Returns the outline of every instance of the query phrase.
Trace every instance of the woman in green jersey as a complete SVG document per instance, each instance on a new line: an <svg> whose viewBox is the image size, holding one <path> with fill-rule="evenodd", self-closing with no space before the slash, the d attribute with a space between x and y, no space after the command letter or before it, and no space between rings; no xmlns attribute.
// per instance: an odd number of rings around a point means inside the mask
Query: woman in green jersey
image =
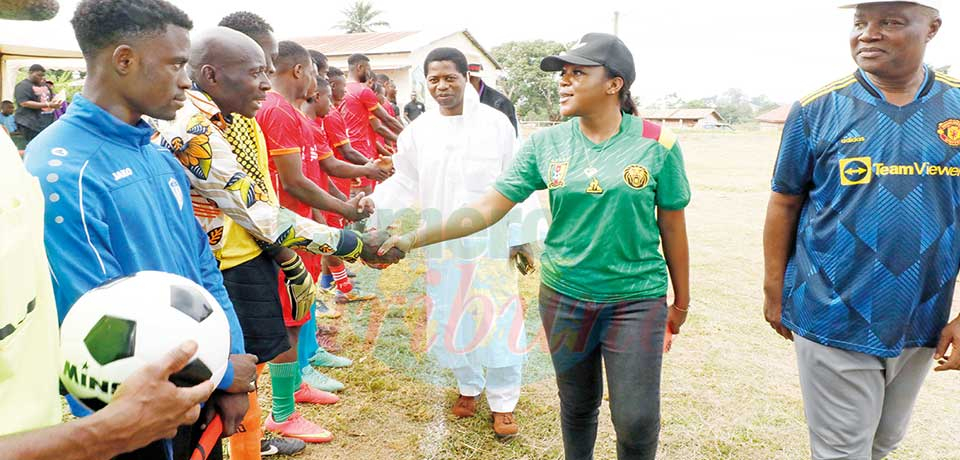
<svg viewBox="0 0 960 460"><path fill-rule="evenodd" d="M603 394L601 362L605 366L619 459L653 459L656 455L660 421L660 372L665 329L676 335L684 322L690 301L688 246L683 210L691 198L680 149L672 132L638 118L628 89L636 77L633 57L622 41L612 35L589 33L567 52L542 59L541 70L559 72L560 113L571 120L533 134L518 154L513 165L483 198L452 215L442 224L391 238L381 249L411 249L466 236L492 225L537 190L548 189L553 221L546 238L539 305L559 386L563 440L567 459L592 459L597 429L597 419ZM666 306L668 270L673 283L674 304Z"/></svg>

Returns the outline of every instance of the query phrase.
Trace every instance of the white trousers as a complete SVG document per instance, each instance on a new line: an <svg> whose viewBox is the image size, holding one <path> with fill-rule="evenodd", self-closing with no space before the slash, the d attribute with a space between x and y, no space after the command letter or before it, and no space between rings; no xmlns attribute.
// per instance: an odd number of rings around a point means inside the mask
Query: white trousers
<svg viewBox="0 0 960 460"><path fill-rule="evenodd" d="M478 396L485 390L491 411L502 413L513 412L519 399L522 380L522 365L494 368L487 368L485 376L483 365L474 364L469 366L452 369L457 381L460 394L464 396Z"/></svg>

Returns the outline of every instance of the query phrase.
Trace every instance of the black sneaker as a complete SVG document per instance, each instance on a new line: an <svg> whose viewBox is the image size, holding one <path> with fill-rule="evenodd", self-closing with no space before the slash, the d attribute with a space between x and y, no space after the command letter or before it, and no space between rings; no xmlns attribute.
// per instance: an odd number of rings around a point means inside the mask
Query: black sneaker
<svg viewBox="0 0 960 460"><path fill-rule="evenodd" d="M270 438L261 440L261 457L276 455L286 455L288 456L297 454L305 449L306 444L303 440L291 438Z"/></svg>

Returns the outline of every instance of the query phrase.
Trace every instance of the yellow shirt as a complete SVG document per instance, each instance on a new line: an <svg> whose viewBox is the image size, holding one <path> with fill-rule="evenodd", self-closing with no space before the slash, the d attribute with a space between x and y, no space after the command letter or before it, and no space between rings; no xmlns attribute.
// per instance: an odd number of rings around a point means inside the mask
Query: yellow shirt
<svg viewBox="0 0 960 460"><path fill-rule="evenodd" d="M267 151L264 137L255 119L234 115L233 123L228 126L224 133L226 139L231 145L240 165L247 174L261 189L266 191L270 203L278 203L278 199L269 179ZM224 216L224 225L223 246L219 253L215 254L220 261L222 271L242 264L258 256L262 251L253 237L241 226L227 216Z"/></svg>
<svg viewBox="0 0 960 460"><path fill-rule="evenodd" d="M25 170L15 145L7 134L0 132L0 199L0 312L0 415L0 435L35 429L59 423L62 417L58 389L58 375L60 364L57 316L43 238L44 198L38 181Z"/></svg>

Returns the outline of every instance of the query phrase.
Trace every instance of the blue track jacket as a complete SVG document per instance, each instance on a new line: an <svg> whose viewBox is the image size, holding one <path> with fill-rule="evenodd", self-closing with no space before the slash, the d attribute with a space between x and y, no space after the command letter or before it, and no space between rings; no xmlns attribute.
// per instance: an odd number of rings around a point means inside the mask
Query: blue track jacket
<svg viewBox="0 0 960 460"><path fill-rule="evenodd" d="M149 142L153 131L143 120L133 127L78 94L65 115L35 138L26 148L25 163L30 173L39 178L45 197L44 238L49 259L60 322L80 295L108 280L146 270L162 271L183 276L203 286L218 300L227 316L231 331L231 354L244 353L242 332L206 236L194 215L189 195L190 186L183 169L169 151ZM234 378L231 365L217 388L228 388Z"/></svg>

